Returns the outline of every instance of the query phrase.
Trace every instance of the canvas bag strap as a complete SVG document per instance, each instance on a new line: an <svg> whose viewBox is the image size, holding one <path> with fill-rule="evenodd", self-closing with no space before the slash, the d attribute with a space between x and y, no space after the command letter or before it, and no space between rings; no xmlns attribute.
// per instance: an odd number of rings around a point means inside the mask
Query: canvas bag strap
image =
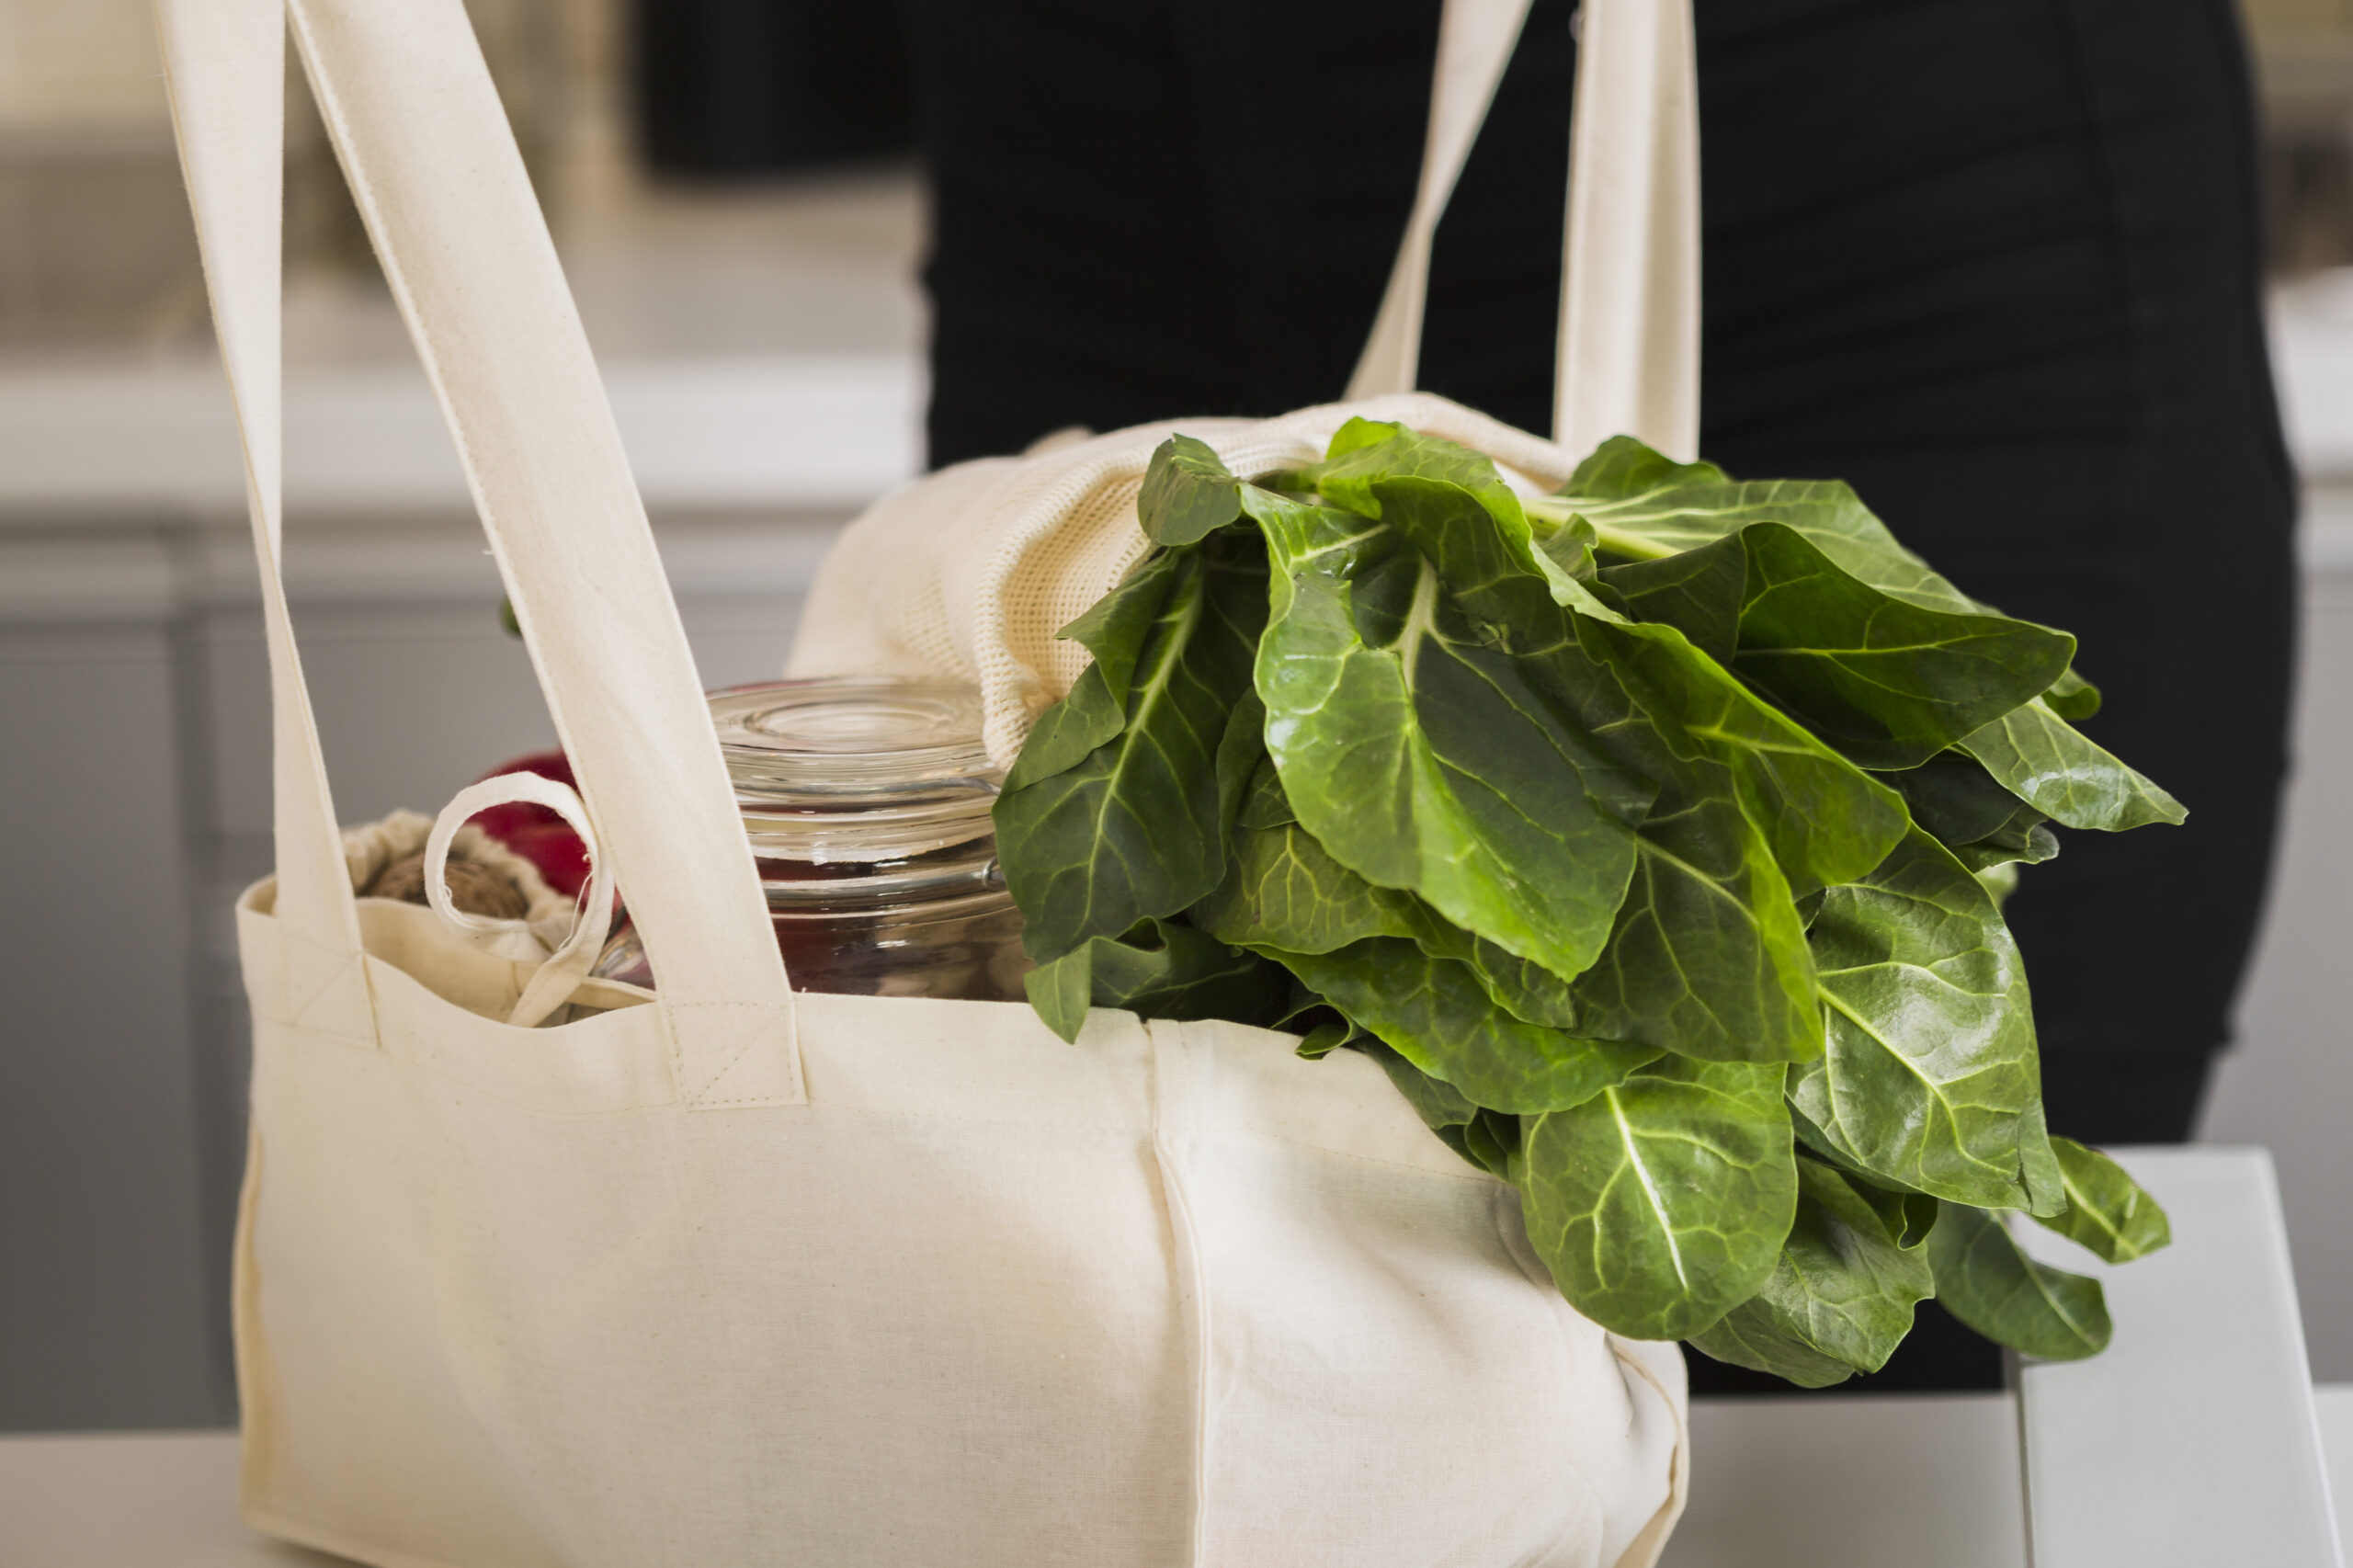
<svg viewBox="0 0 2353 1568"><path fill-rule="evenodd" d="M1443 0L1426 141L1415 196L1392 275L1368 342L1346 392L1349 402L1415 389L1432 249L1436 232L1517 44L1531 0Z"/></svg>
<svg viewBox="0 0 2353 1568"><path fill-rule="evenodd" d="M358 971L358 925L284 601L278 547L280 89L288 15L327 128L449 428L586 806L654 966L680 1101L697 1109L803 1101L791 996L695 668L586 341L502 108L459 0L157 0L160 30L208 280L245 441L272 659L280 922L292 945L332 949Z"/></svg>
<svg viewBox="0 0 2353 1568"><path fill-rule="evenodd" d="M374 1037L356 908L282 583L280 307L279 291L285 28L282 0L161 0L156 15L165 74L227 380L237 409L271 681L276 916L286 937L281 995L256 1001L284 1019L371 1041Z"/></svg>
<svg viewBox="0 0 2353 1568"><path fill-rule="evenodd" d="M1571 130L1553 438L1575 456L1614 434L1631 434L1680 460L1697 457L1699 351L1699 230L1696 54L1689 0L1583 0ZM1426 149L1415 200L1373 332L1347 392L1350 400L1414 390L1434 234L1518 41L1529 0L1445 0Z"/></svg>

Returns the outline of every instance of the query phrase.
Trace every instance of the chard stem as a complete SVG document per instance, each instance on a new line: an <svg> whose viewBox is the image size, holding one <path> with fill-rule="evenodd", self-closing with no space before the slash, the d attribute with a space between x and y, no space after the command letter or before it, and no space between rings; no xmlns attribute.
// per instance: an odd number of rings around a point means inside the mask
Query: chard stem
<svg viewBox="0 0 2353 1568"><path fill-rule="evenodd" d="M1559 528L1574 517L1582 517L1597 532L1597 548L1603 552L1632 560L1658 560L1677 553L1677 548L1597 520L1592 511L1579 506L1573 496L1522 497L1522 508L1540 538Z"/></svg>

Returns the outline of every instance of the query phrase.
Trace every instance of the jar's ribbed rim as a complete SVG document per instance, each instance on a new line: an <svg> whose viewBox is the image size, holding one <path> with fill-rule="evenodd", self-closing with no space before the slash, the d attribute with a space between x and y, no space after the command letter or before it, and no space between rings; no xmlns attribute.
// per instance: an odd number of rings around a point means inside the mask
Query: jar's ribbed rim
<svg viewBox="0 0 2353 1568"><path fill-rule="evenodd" d="M982 738L983 708L976 687L946 681L860 676L767 682L726 688L708 694L714 725L756 855L819 862L899 859L985 838L992 833L990 813L1004 774L990 763Z"/></svg>

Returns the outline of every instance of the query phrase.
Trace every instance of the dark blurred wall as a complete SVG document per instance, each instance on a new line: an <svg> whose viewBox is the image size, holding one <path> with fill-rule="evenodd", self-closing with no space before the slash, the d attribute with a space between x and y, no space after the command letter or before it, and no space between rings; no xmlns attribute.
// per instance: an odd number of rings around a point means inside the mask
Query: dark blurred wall
<svg viewBox="0 0 2353 1568"><path fill-rule="evenodd" d="M637 0L633 17L639 135L645 161L659 173L697 176L744 176L805 169L905 153L911 146L907 61L897 8L890 0Z"/></svg>

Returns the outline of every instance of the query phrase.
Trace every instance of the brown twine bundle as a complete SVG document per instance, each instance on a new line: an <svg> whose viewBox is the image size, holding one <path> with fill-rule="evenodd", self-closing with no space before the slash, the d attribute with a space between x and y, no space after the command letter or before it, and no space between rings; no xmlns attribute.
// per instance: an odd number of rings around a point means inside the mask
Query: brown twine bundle
<svg viewBox="0 0 2353 1568"><path fill-rule="evenodd" d="M489 867L452 857L446 863L445 880L453 905L462 913L493 918L519 919L528 914L523 893L508 879ZM419 853L389 862L363 892L363 896L392 899L422 905L428 903L424 877L425 855Z"/></svg>

